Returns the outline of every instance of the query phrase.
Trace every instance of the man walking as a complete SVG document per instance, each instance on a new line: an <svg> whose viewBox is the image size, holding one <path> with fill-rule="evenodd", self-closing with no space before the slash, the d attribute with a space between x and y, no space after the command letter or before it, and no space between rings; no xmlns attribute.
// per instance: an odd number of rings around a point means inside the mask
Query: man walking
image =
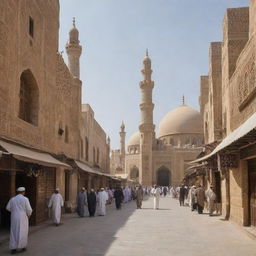
<svg viewBox="0 0 256 256"><path fill-rule="evenodd" d="M201 185L198 185L200 186L196 189L195 193L197 205L198 214L202 214L203 213L205 198L205 192Z"/></svg>
<svg viewBox="0 0 256 256"><path fill-rule="evenodd" d="M94 193L94 189L91 189L90 193L87 195L88 207L90 217L94 217L96 209L97 197L95 191Z"/></svg>
<svg viewBox="0 0 256 256"><path fill-rule="evenodd" d="M159 209L159 204L161 192L161 190L158 186L154 185L154 189L153 187L152 192L154 199L154 209L157 210Z"/></svg>
<svg viewBox="0 0 256 256"><path fill-rule="evenodd" d="M137 209L141 209L142 205L143 198L143 194L144 194L143 190L141 186L140 186L136 188L136 192L135 193L136 199Z"/></svg>
<svg viewBox="0 0 256 256"><path fill-rule="evenodd" d="M85 189L84 186L78 194L77 197L77 212L80 217L82 217L86 216L85 208L87 205L87 194Z"/></svg>
<svg viewBox="0 0 256 256"><path fill-rule="evenodd" d="M98 194L98 215L101 216L105 216L106 214L106 204L108 199L108 195L106 191L105 192L104 188L101 188L101 189Z"/></svg>
<svg viewBox="0 0 256 256"><path fill-rule="evenodd" d="M209 212L209 216L212 216L214 211L214 203L216 199L216 195L213 190L213 186L211 185L209 189L207 190L205 194L206 194L207 202L208 202Z"/></svg>
<svg viewBox="0 0 256 256"><path fill-rule="evenodd" d="M117 211L119 209L121 209L121 204L124 199L124 195L122 189L120 188L116 188L114 192L114 195L116 207Z"/></svg>
<svg viewBox="0 0 256 256"><path fill-rule="evenodd" d="M12 255L13 254L17 253L18 248L22 250L20 251L25 251L27 246L28 236L29 221L28 220L32 213L32 209L28 198L24 196L25 194L25 188L20 186L17 190L18 194L14 197L10 199L6 207L6 208L10 213L11 211L11 221L10 240L10 244L9 246L11 250Z"/></svg>
<svg viewBox="0 0 256 256"><path fill-rule="evenodd" d="M189 196L189 206L191 207L191 211L197 210L196 209L196 203L195 192L196 188L194 184L191 188L190 187L188 198Z"/></svg>
<svg viewBox="0 0 256 256"><path fill-rule="evenodd" d="M59 188L56 188L53 194L52 195L48 205L48 207L52 209L52 213L53 223L57 226L55 227L59 226L61 218L61 207L65 206L64 205L63 199L60 193L59 192Z"/></svg>
<svg viewBox="0 0 256 256"><path fill-rule="evenodd" d="M184 202L187 190L186 189L184 185L183 184L180 188L179 198L180 206L184 206Z"/></svg>

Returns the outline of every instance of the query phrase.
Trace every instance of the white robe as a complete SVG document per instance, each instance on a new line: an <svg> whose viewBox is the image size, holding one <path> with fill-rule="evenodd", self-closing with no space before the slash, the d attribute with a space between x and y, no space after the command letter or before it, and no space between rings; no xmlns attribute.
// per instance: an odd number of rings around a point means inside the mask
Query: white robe
<svg viewBox="0 0 256 256"><path fill-rule="evenodd" d="M10 199L6 207L7 210L11 212L11 221L10 240L10 244L9 246L11 250L14 249L20 249L25 248L27 247L29 223L28 218L32 213L32 209L29 202L28 198L20 194L18 194L18 195Z"/></svg>
<svg viewBox="0 0 256 256"><path fill-rule="evenodd" d="M154 197L154 209L159 209L159 205L161 190L160 188L153 188L152 191L151 191Z"/></svg>
<svg viewBox="0 0 256 256"><path fill-rule="evenodd" d="M106 203L108 199L108 194L104 191L100 191L98 194L98 215L102 216L106 215Z"/></svg>
<svg viewBox="0 0 256 256"><path fill-rule="evenodd" d="M55 224L59 224L60 223L61 215L61 206L62 208L64 204L62 196L58 193L54 193L53 195L52 193L51 199L50 199L48 207L51 208L52 208L52 215L53 221Z"/></svg>

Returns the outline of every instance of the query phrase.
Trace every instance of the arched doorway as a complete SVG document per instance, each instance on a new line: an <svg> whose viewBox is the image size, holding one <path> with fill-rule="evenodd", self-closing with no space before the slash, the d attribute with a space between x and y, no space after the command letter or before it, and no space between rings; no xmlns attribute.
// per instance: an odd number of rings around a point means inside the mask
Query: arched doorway
<svg viewBox="0 0 256 256"><path fill-rule="evenodd" d="M139 179L139 169L135 166L133 166L130 171L130 179L135 180L133 181L138 181Z"/></svg>
<svg viewBox="0 0 256 256"><path fill-rule="evenodd" d="M169 170L169 169L164 166L163 166L159 168L157 172L157 185L162 186L170 186L171 184L171 174Z"/></svg>

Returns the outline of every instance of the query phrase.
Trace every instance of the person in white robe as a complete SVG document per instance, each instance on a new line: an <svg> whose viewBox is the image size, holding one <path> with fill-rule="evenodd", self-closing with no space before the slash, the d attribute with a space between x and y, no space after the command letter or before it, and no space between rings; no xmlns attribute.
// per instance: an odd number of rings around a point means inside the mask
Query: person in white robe
<svg viewBox="0 0 256 256"><path fill-rule="evenodd" d="M151 190L152 196L153 194L154 203L154 207L155 211L157 209L159 209L159 204L161 192L161 189L155 185L154 184L154 188Z"/></svg>
<svg viewBox="0 0 256 256"><path fill-rule="evenodd" d="M209 212L209 216L212 216L214 211L214 204L216 199L216 195L213 190L213 186L211 185L210 187L205 193L208 204Z"/></svg>
<svg viewBox="0 0 256 256"><path fill-rule="evenodd" d="M11 211L11 221L10 238L10 242L9 246L12 254L16 253L18 249L25 251L27 246L28 240L28 235L29 223L28 219L31 215L32 213L32 209L28 198L24 196L25 192L25 188L20 186L17 190L18 194L14 197L10 199L6 207L6 208L10 213Z"/></svg>
<svg viewBox="0 0 256 256"><path fill-rule="evenodd" d="M58 226L60 224L61 216L61 207L65 206L64 205L63 199L60 193L58 188L56 188L50 199L48 206L48 207L52 209L52 218L55 225Z"/></svg>
<svg viewBox="0 0 256 256"><path fill-rule="evenodd" d="M103 189L105 188L101 188L101 189L98 194L98 215L101 216L105 216L106 214L106 204L108 200L108 195L106 191Z"/></svg>

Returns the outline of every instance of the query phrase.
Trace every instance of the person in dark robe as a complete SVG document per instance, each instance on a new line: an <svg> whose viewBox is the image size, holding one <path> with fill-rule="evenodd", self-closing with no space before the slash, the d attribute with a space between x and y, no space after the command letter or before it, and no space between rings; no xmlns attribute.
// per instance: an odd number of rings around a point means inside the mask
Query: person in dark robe
<svg viewBox="0 0 256 256"><path fill-rule="evenodd" d="M117 188L114 192L115 203L116 205L116 209L121 209L121 204L124 199L124 197L123 192L121 188Z"/></svg>
<svg viewBox="0 0 256 256"><path fill-rule="evenodd" d="M197 205L198 214L202 214L203 212L204 207L204 203L206 199L205 194L205 192L202 186L200 184L199 186L196 190L195 193Z"/></svg>
<svg viewBox="0 0 256 256"><path fill-rule="evenodd" d="M164 187L163 190L164 197L166 197L167 193L167 187Z"/></svg>
<svg viewBox="0 0 256 256"><path fill-rule="evenodd" d="M95 194L94 189L91 189L90 194L89 192L87 196L88 208L90 217L94 217L96 209L96 205L97 201L96 192Z"/></svg>
<svg viewBox="0 0 256 256"><path fill-rule="evenodd" d="M179 198L180 206L184 206L184 203L185 197L187 193L187 191L184 185L182 185L180 189Z"/></svg>
<svg viewBox="0 0 256 256"><path fill-rule="evenodd" d="M77 199L77 212L80 217L82 217L86 216L85 208L87 204L87 196L85 188L83 187L79 193L78 192Z"/></svg>
<svg viewBox="0 0 256 256"><path fill-rule="evenodd" d="M139 186L138 188L137 186L136 193L136 199L137 209L141 209L142 205L143 198L144 196L144 192L141 186Z"/></svg>

